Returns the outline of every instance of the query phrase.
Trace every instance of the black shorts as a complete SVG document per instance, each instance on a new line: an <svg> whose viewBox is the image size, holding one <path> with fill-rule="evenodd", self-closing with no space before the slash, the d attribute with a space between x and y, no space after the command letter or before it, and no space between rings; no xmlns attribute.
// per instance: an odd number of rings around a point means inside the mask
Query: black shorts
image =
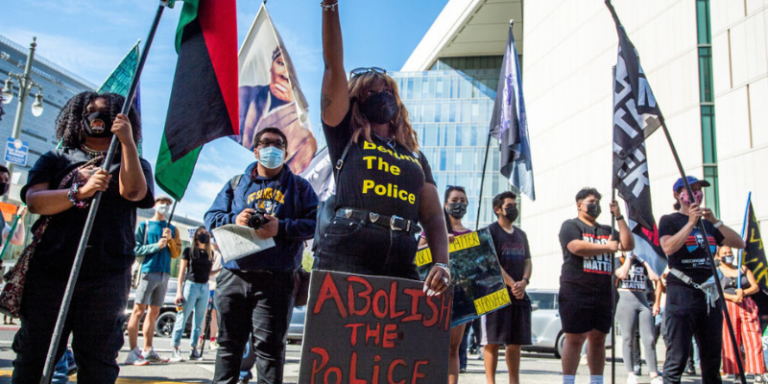
<svg viewBox="0 0 768 384"><path fill-rule="evenodd" d="M486 343L494 345L531 345L531 305L518 305L512 304L484 316L485 323Z"/></svg>
<svg viewBox="0 0 768 384"><path fill-rule="evenodd" d="M594 329L604 333L608 333L612 327L613 319L613 307L610 298L610 292L607 295L602 292L596 293L585 292L570 286L561 285L558 300L559 311L563 332L568 333L579 334L588 332Z"/></svg>

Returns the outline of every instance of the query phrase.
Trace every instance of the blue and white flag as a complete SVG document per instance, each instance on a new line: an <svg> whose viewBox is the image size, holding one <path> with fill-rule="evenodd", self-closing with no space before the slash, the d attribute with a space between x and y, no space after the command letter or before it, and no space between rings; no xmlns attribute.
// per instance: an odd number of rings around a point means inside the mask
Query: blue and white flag
<svg viewBox="0 0 768 384"><path fill-rule="evenodd" d="M535 200L535 191L526 113L522 88L520 68L511 23L510 23L508 39L499 80L490 129L490 135L500 140L500 171L509 181L513 185L532 200Z"/></svg>

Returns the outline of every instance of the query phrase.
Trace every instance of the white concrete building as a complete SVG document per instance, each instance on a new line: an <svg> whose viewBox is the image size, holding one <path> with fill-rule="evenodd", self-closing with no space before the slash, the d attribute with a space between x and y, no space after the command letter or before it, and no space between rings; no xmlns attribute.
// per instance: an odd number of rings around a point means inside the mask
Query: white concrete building
<svg viewBox="0 0 768 384"><path fill-rule="evenodd" d="M584 186L596 187L604 194L602 222L608 223L612 165L612 67L616 62L618 40L612 17L602 1L549 0L545 1L451 0L403 67L403 71L429 70L442 58L502 55L507 29L502 17L515 20L515 35L521 60L538 201L522 200L521 225L528 235L534 260L533 287L558 287L562 255L558 235L562 221L576 216L575 193ZM748 191L752 191L759 221L768 219L768 183L763 165L768 163L768 3L763 1L655 0L644 1L614 0L614 6L638 52L644 69L688 173L711 181L714 186L706 190L706 205L714 209L726 224L740 231ZM673 210L672 185L679 175L663 133L657 131L647 142L654 212L657 219Z"/></svg>

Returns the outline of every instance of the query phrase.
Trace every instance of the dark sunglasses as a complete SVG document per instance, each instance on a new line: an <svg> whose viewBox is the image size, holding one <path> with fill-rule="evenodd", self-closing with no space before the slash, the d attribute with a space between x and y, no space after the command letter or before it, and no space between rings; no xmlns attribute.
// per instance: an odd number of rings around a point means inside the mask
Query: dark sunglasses
<svg viewBox="0 0 768 384"><path fill-rule="evenodd" d="M386 70L379 67L359 67L350 71L350 77L353 77L361 75L372 72L384 75L388 74Z"/></svg>

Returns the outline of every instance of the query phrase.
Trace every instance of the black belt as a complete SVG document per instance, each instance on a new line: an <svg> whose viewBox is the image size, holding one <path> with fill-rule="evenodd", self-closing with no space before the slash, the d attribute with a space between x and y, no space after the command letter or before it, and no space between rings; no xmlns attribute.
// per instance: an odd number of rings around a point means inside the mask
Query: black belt
<svg viewBox="0 0 768 384"><path fill-rule="evenodd" d="M359 220L363 222L368 222L375 225L389 229L392 231L401 231L410 232L415 231L417 227L415 222L403 218L395 215L391 216L380 215L376 213L364 210L353 208L339 208L336 212L335 217L342 217L350 219Z"/></svg>

